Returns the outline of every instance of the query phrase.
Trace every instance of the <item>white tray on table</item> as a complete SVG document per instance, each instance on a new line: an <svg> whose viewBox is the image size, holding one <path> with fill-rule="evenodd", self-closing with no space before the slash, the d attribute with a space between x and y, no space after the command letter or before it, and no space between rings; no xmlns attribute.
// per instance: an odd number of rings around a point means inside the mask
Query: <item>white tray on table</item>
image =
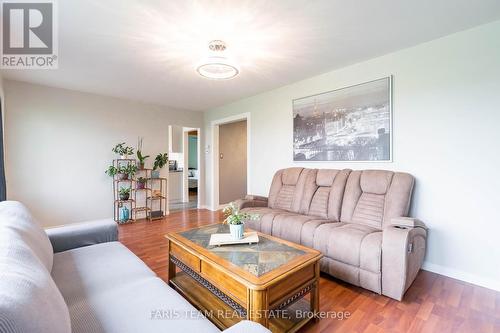
<svg viewBox="0 0 500 333"><path fill-rule="evenodd" d="M232 237L230 233L220 233L211 235L209 245L212 246L230 245L239 244L253 244L259 242L259 238L257 232L250 232L248 233L244 233L244 238L237 240Z"/></svg>

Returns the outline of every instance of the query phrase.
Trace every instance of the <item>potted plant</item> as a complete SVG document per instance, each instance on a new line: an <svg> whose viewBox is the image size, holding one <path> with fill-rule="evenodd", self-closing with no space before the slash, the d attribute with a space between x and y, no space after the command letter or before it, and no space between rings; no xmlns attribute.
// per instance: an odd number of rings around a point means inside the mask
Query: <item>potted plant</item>
<svg viewBox="0 0 500 333"><path fill-rule="evenodd" d="M124 142L116 145L111 151L119 155L121 159L128 159L128 156L133 154L134 153L134 149L132 147L126 146L125 147L125 142Z"/></svg>
<svg viewBox="0 0 500 333"><path fill-rule="evenodd" d="M144 169L145 165L145 160L151 156L147 155L145 157L142 153L142 148L143 138L138 138L138 143L136 153L138 160L139 169Z"/></svg>
<svg viewBox="0 0 500 333"><path fill-rule="evenodd" d="M119 199L123 201L129 200L130 195L130 191L131 191L130 187L121 187L118 192L119 196Z"/></svg>
<svg viewBox="0 0 500 333"><path fill-rule="evenodd" d="M124 168L125 172L129 178L131 178L137 173L137 169L138 170L136 165L131 163L128 163L126 167Z"/></svg>
<svg viewBox="0 0 500 333"><path fill-rule="evenodd" d="M156 157L154 162L152 174L152 178L159 178L160 174L160 170L159 169L163 168L168 162L168 153L159 153Z"/></svg>
<svg viewBox="0 0 500 333"><path fill-rule="evenodd" d="M254 220L259 218L258 214L241 213L235 203L236 202L232 202L222 210L225 216L224 223L229 225L232 238L236 240L242 239L244 234L244 222L248 220Z"/></svg>
<svg viewBox="0 0 500 333"><path fill-rule="evenodd" d="M137 187L135 188L140 189L144 189L146 184L147 179L143 177L139 177L137 181Z"/></svg>
<svg viewBox="0 0 500 333"><path fill-rule="evenodd" d="M128 169L124 166L122 166L116 167L112 165L108 167L108 168L105 172L108 176L113 177L116 175L117 176L117 180L127 180L129 176L127 170Z"/></svg>

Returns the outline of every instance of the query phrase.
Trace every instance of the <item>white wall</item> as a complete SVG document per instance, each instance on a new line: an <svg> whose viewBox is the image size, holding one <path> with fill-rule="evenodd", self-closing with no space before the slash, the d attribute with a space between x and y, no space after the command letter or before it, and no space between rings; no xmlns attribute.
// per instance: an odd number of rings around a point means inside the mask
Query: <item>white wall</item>
<svg viewBox="0 0 500 333"><path fill-rule="evenodd" d="M138 103L120 99L5 80L4 85L6 99L5 132L7 189L8 199L21 201L27 205L35 216L46 226L56 225L99 218L111 217L113 213L112 181L104 172L115 156L110 150L116 143L124 141L135 148L138 136L144 136L144 152L152 157L146 163L150 166L157 152L168 152L168 125L177 125L195 127L201 127L203 116L198 112L178 111L159 106ZM168 166L161 171L168 173Z"/></svg>
<svg viewBox="0 0 500 333"><path fill-rule="evenodd" d="M205 116L207 144L211 142L211 132L208 127L211 121L240 113L251 112L251 193L267 195L273 173L278 169L296 165L321 168L386 169L405 171L414 175L417 180L411 214L424 220L430 228L425 268L430 270L495 289L500 291L500 247L498 243L500 228L500 179L497 174L500 167L500 48L499 44L500 21L489 24L308 79L209 111ZM383 77L394 74L394 163L293 163L292 158L292 99L299 98ZM211 150L206 156L206 174L211 175ZM210 177L207 177L207 197L211 192Z"/></svg>

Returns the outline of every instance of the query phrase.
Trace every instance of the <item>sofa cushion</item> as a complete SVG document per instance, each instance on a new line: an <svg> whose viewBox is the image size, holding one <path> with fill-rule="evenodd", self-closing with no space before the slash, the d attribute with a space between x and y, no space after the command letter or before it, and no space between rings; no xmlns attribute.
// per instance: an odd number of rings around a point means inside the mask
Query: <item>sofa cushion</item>
<svg viewBox="0 0 500 333"><path fill-rule="evenodd" d="M308 214L311 215L321 217L326 219L328 215L328 204L331 187L321 186L317 188L314 194L310 204Z"/></svg>
<svg viewBox="0 0 500 333"><path fill-rule="evenodd" d="M307 246L312 246L314 233L315 229L321 224L331 222L324 219L318 219L311 216L296 214L283 214L275 216L272 227L272 236L278 237L295 243Z"/></svg>
<svg viewBox="0 0 500 333"><path fill-rule="evenodd" d="M355 209L352 215L351 222L355 223L364 224L376 228L381 228L381 223L383 219L385 200L385 194L376 194L363 192L359 198Z"/></svg>
<svg viewBox="0 0 500 333"><path fill-rule="evenodd" d="M245 226L256 231L262 232L264 233L271 234L272 228L273 223L275 216L282 214L290 214L289 212L281 209L276 209L265 207L248 207L250 208L245 208L240 211L244 212L259 215L259 218L255 220L249 220L245 222Z"/></svg>
<svg viewBox="0 0 500 333"><path fill-rule="evenodd" d="M171 288L161 279L154 277L147 277L142 279L130 278L130 283L121 283L102 290L92 290L80 289L81 296L79 301L68 306L71 318L72 333L142 333L175 332L183 333L206 332L220 332L215 325L205 318L187 301L179 294Z"/></svg>
<svg viewBox="0 0 500 333"><path fill-rule="evenodd" d="M17 231L25 229L13 229L1 228L0 233L0 332L5 333L36 332L41 333L71 333L71 327L68 309L60 292L56 286L45 266L34 252L29 243L25 241L25 234Z"/></svg>
<svg viewBox="0 0 500 333"><path fill-rule="evenodd" d="M362 191L365 192L375 194L385 194L390 186L393 175L393 172L380 170L364 170L361 175L360 180L360 186Z"/></svg>
<svg viewBox="0 0 500 333"><path fill-rule="evenodd" d="M251 214L255 214L261 216L270 213L286 213L287 211L280 209L275 209L267 207L249 207L241 209L243 210L240 211L243 212Z"/></svg>
<svg viewBox="0 0 500 333"><path fill-rule="evenodd" d="M391 219L408 215L409 205L413 188L414 180L413 176L406 173L378 170L366 170L364 171L354 171L350 173L345 189L342 206L340 219L342 222L363 224L375 228L382 229L389 224Z"/></svg>
<svg viewBox="0 0 500 333"><path fill-rule="evenodd" d="M68 306L82 301L80 297L86 297L82 290L88 293L96 293L103 292L118 285L127 284L134 280L156 277L155 273L145 265L142 261L119 242L108 242L90 246L82 247L54 254L54 263L52 275Z"/></svg>
<svg viewBox="0 0 500 333"><path fill-rule="evenodd" d="M329 237L333 229L337 228L341 226L345 225L345 223L337 222L332 223L326 223L319 226L315 229L313 237L313 248L319 251L326 256L327 254L329 243Z"/></svg>
<svg viewBox="0 0 500 333"><path fill-rule="evenodd" d="M305 181L300 212L302 214L316 216L320 218L335 221L339 221L340 217L341 204L345 186L350 170L321 169L317 170L310 170L309 175Z"/></svg>
<svg viewBox="0 0 500 333"><path fill-rule="evenodd" d="M365 269L375 272L380 272L381 258L381 246L382 234L378 229L363 225L352 223L343 224L339 223L327 223L319 226L316 230L314 240L314 248L320 250L327 256L335 260L355 267L359 267Z"/></svg>
<svg viewBox="0 0 500 333"><path fill-rule="evenodd" d="M317 174L315 169L306 169L298 167L294 168L290 168L279 170L275 173L270 189L268 201L268 207L273 208L281 209L299 214L303 201L304 187L311 173Z"/></svg>
<svg viewBox="0 0 500 333"><path fill-rule="evenodd" d="M53 248L45 232L31 215L25 206L19 202L13 201L0 202L0 233L3 233L9 230L18 235L25 244L31 248L34 253L49 272L51 271L53 262Z"/></svg>
<svg viewBox="0 0 500 333"><path fill-rule="evenodd" d="M324 256L320 261L320 270L342 280L350 283L381 294L381 272L373 272L347 264L341 262Z"/></svg>
<svg viewBox="0 0 500 333"><path fill-rule="evenodd" d="M68 305L72 329L72 333L85 332L114 332L118 333L135 332L192 332L197 330L201 332L219 332L208 320L200 319L182 320L182 316L191 315L197 317L198 313L189 303L157 277L144 263L129 250L119 242L109 242L86 247L78 248L55 254L52 275ZM180 315L180 318L172 319L173 315ZM167 319L164 315L171 315Z"/></svg>

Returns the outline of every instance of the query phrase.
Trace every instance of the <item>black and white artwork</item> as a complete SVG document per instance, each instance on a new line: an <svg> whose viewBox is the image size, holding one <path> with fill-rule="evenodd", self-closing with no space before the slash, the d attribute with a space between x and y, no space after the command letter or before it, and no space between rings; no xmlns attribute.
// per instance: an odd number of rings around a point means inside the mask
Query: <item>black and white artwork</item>
<svg viewBox="0 0 500 333"><path fill-rule="evenodd" d="M391 128L392 118L391 91L391 77L384 78L316 95L293 100L293 122L294 136L293 141L294 161L388 161L392 160L391 151L392 135Z"/></svg>

